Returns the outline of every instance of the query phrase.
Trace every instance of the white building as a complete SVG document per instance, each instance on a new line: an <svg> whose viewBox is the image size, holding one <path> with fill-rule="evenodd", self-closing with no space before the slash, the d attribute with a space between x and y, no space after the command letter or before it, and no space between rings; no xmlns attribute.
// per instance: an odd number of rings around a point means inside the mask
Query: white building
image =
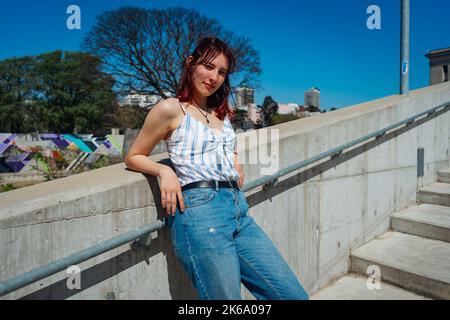
<svg viewBox="0 0 450 320"><path fill-rule="evenodd" d="M307 106L312 106L316 107L320 109L320 89L313 87L304 93L304 105Z"/></svg>
<svg viewBox="0 0 450 320"><path fill-rule="evenodd" d="M295 103L288 103L286 104L278 104L278 113L283 115L288 114L297 114L299 110L299 105Z"/></svg>
<svg viewBox="0 0 450 320"><path fill-rule="evenodd" d="M235 92L236 98L236 105L239 106L246 106L246 105L254 103L254 89L247 87L240 87L242 88L237 88Z"/></svg>
<svg viewBox="0 0 450 320"><path fill-rule="evenodd" d="M248 106L234 106L232 107L238 110L245 111L246 111L248 110Z"/></svg>
<svg viewBox="0 0 450 320"><path fill-rule="evenodd" d="M262 120L261 115L261 109L254 103L250 103L248 104L247 105L247 113L249 120L255 124Z"/></svg>
<svg viewBox="0 0 450 320"><path fill-rule="evenodd" d="M137 106L145 108L150 107L156 104L161 98L161 96L157 95L143 94L133 93L133 92L129 94L124 96L120 103L121 106L126 105L137 105ZM171 96L172 95L168 92L164 92L167 96Z"/></svg>

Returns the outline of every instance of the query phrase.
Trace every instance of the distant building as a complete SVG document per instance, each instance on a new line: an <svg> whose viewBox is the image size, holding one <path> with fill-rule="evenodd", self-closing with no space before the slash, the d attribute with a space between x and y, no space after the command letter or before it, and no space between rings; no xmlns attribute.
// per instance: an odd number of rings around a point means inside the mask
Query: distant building
<svg viewBox="0 0 450 320"><path fill-rule="evenodd" d="M278 104L278 114L297 114L299 110L299 105L295 103L288 103L286 104Z"/></svg>
<svg viewBox="0 0 450 320"><path fill-rule="evenodd" d="M320 108L320 89L313 87L304 93L304 97L305 103L304 101L305 106L313 106L319 108Z"/></svg>
<svg viewBox="0 0 450 320"><path fill-rule="evenodd" d="M161 99L160 95L141 94L133 92L132 93L125 95L119 104L122 106L125 105L136 105L140 107L146 108L150 107L154 105ZM168 92L164 92L167 96L171 96L172 95Z"/></svg>
<svg viewBox="0 0 450 320"><path fill-rule="evenodd" d="M247 104L247 114L248 118L251 122L255 124L261 121L262 121L261 114L261 108L259 108L256 104L252 103L248 103L250 104Z"/></svg>
<svg viewBox="0 0 450 320"><path fill-rule="evenodd" d="M236 98L236 105L239 106L246 106L246 105L254 103L254 90L253 88L245 87L240 87L242 88L237 88L235 92Z"/></svg>
<svg viewBox="0 0 450 320"><path fill-rule="evenodd" d="M235 106L235 107L237 110L246 111L248 110L248 106Z"/></svg>
<svg viewBox="0 0 450 320"><path fill-rule="evenodd" d="M450 52L450 46L449 48L439 49L430 51L425 55L429 60L430 77L429 84L432 85L441 83L449 81Z"/></svg>
<svg viewBox="0 0 450 320"><path fill-rule="evenodd" d="M235 130L237 129L241 129L245 131L249 129L254 129L259 122L261 122L261 108L254 104L248 104L245 106L232 106L239 115L234 119L232 123Z"/></svg>

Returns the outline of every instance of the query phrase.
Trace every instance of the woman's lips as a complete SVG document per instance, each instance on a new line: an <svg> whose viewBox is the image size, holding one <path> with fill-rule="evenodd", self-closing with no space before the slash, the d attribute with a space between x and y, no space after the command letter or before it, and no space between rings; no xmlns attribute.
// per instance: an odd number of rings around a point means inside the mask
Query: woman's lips
<svg viewBox="0 0 450 320"><path fill-rule="evenodd" d="M210 90L213 90L215 88L207 84L205 84L206 88Z"/></svg>

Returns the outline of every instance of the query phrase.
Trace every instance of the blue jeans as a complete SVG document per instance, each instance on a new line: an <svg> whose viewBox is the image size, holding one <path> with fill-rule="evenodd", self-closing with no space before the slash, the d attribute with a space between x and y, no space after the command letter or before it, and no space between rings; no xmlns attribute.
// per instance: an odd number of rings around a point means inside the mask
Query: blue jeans
<svg viewBox="0 0 450 320"><path fill-rule="evenodd" d="M275 246L265 233L248 214L248 206L244 193L238 189L228 188L193 188L182 192L186 209L182 214L177 207L176 215L168 217L167 222L170 231L171 239L176 255L196 288L200 299L228 299L237 300L241 299L241 282L258 299L275 299L298 300L308 299L308 295Z"/></svg>

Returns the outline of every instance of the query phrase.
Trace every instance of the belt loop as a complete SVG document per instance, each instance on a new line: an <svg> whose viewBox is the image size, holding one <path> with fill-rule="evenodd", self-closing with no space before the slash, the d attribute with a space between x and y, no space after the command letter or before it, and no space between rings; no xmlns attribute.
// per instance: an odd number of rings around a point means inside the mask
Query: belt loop
<svg viewBox="0 0 450 320"><path fill-rule="evenodd" d="M214 180L215 182L216 191L219 191L219 182L216 180Z"/></svg>

